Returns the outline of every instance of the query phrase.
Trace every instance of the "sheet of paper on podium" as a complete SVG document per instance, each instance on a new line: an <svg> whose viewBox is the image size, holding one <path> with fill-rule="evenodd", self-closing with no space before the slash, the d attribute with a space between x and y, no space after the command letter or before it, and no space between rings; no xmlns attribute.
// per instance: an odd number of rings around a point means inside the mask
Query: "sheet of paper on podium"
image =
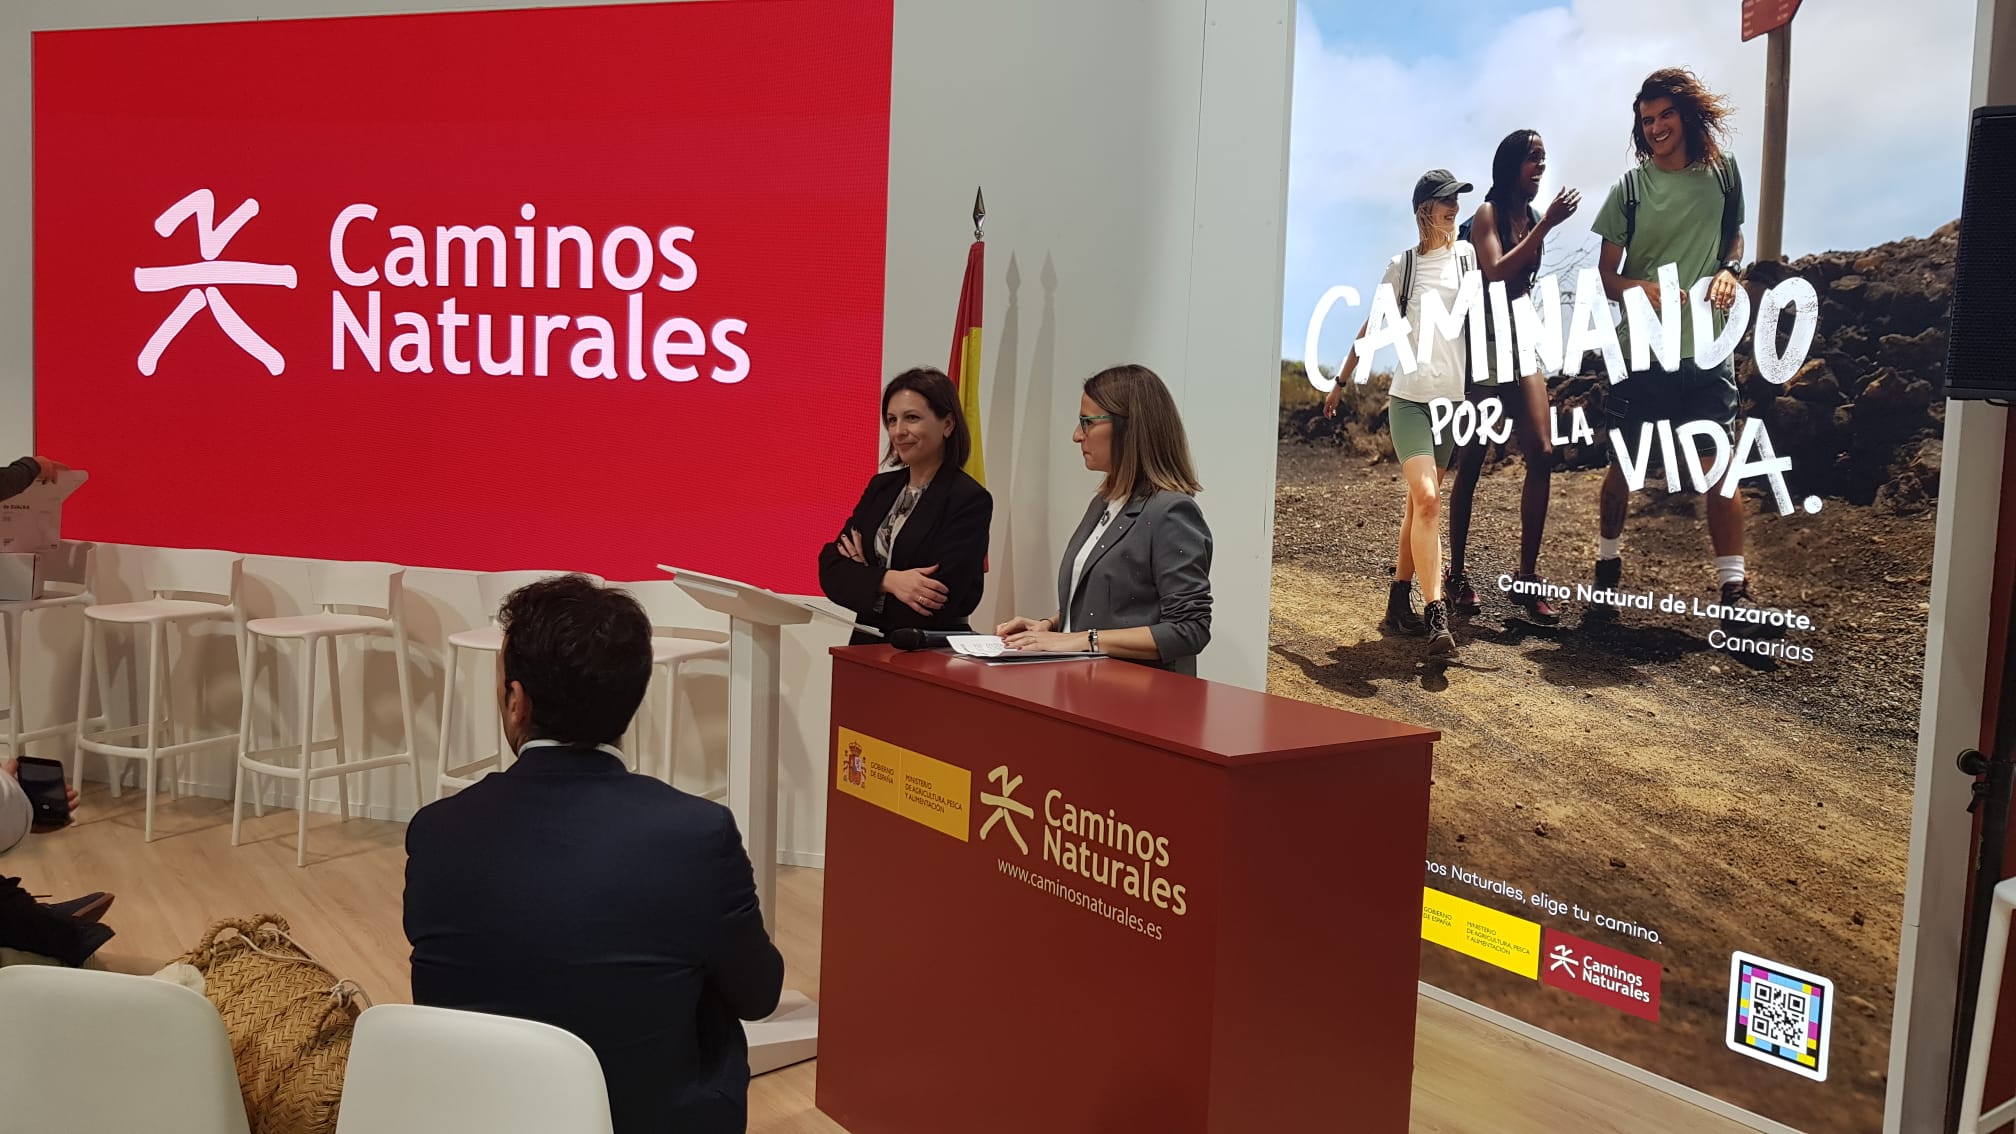
<svg viewBox="0 0 2016 1134"><path fill-rule="evenodd" d="M0 553L36 553L56 550L60 542L62 504L89 477L83 470L65 470L52 482L35 482L22 492L0 502Z"/></svg>
<svg viewBox="0 0 2016 1134"><path fill-rule="evenodd" d="M1108 656L1097 652L1049 652L1010 649L999 635L949 635L946 641L955 654L983 661L989 664L1007 664L1094 659Z"/></svg>

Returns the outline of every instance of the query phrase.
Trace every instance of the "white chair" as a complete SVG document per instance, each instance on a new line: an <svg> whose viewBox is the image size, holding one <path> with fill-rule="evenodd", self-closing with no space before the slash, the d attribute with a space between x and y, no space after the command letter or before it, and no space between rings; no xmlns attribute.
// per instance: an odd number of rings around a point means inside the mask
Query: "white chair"
<svg viewBox="0 0 2016 1134"><path fill-rule="evenodd" d="M241 715L239 753L233 805L232 844L239 845L246 775L292 779L297 783L297 866L305 865L310 788L315 780L335 778L342 818L350 819L348 780L354 774L402 764L410 768L417 800L420 796L403 604L403 568L385 563L322 563L310 566L311 598L321 609L319 613L254 620L247 624L246 689ZM392 640L400 696L401 750L389 755L351 760L344 730L338 648L339 638L389 636ZM300 642L298 744L254 751L253 688L261 640ZM334 735L317 741L315 681L319 647L327 645L327 686ZM335 752L333 764L317 767L312 754L325 748ZM263 815L263 779L255 782L254 813ZM266 758L297 753L298 763L283 766Z"/></svg>
<svg viewBox="0 0 2016 1134"><path fill-rule="evenodd" d="M247 1134L248 1124L227 1031L216 1009L202 995L178 985L150 978L90 970L25 965L0 968L0 1093L0 1130L76 1134ZM106 1081L107 1069L116 1069L116 1087Z"/></svg>
<svg viewBox="0 0 2016 1134"><path fill-rule="evenodd" d="M514 591L529 584L569 573L544 569L486 573L477 578L479 599L488 620L486 625L452 634L446 639L446 663L442 696L435 797L438 801L447 791L465 788L490 771L501 771L510 761L495 700L495 660L502 647L503 635L497 624L497 615L505 599ZM466 650L490 658L490 667L477 669L475 716L486 716L498 723L496 746L491 752L459 765L451 764L451 754L461 735L457 715L459 657ZM599 583L599 576L583 576Z"/></svg>
<svg viewBox="0 0 2016 1134"><path fill-rule="evenodd" d="M178 794L180 756L203 749L239 743L234 733L173 744L172 700L168 689L167 626L180 624L186 632L200 622L230 619L243 691L244 621L241 603L242 557L234 553L210 550L150 549L144 557L144 585L153 597L135 602L86 606L78 692L77 759L71 770L73 786L81 784L85 752L108 757L108 781L115 796L119 793L122 768L110 758L144 761L146 768L145 839L152 841L159 762L164 759L176 761L170 777L170 791ZM99 638L106 628L117 625L147 628L148 646L145 722L120 728L110 728L110 668ZM89 712L95 677L102 713L95 718ZM145 743L117 744L113 739L130 735L142 738ZM172 743L160 743L165 734Z"/></svg>
<svg viewBox="0 0 2016 1134"><path fill-rule="evenodd" d="M383 1004L364 1010L355 1026L339 1110L337 1134L438 1134L443 1131L482 1131L489 1134L613 1134L605 1080L597 1057L584 1041L559 1028L523 1019L404 1004Z"/></svg>
<svg viewBox="0 0 2016 1134"><path fill-rule="evenodd" d="M95 544L65 541L54 551L40 554L44 591L38 598L0 603L0 636L4 636L5 661L9 680L7 708L3 710L8 730L0 742L6 745L9 758L22 756L23 745L47 738L73 736L78 726L75 720L30 729L25 727L22 687L22 650L24 619L27 614L74 606L88 606L94 603Z"/></svg>
<svg viewBox="0 0 2016 1134"><path fill-rule="evenodd" d="M657 723L659 734L649 761L643 750L639 725L650 702L650 691L625 737L624 750L635 770L658 776L670 784L675 780L675 751L679 678L683 667L695 662L727 663L729 656L727 618L706 609L669 579L621 584L644 609L653 626L653 676L665 674L663 711ZM726 785L705 794L710 798L725 798Z"/></svg>
<svg viewBox="0 0 2016 1134"><path fill-rule="evenodd" d="M1967 1059L1958 1134L1989 1134L2016 1120L2016 1097L2005 1101L1983 1114L1986 1079L2013 915L2016 911L2016 878L1999 882L1993 889L1991 921L1983 952L1980 982Z"/></svg>

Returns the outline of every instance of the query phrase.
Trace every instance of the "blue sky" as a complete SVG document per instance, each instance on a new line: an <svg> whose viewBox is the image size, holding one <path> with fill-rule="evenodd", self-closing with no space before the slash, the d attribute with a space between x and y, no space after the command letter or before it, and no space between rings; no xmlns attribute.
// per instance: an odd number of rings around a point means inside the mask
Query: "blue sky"
<svg viewBox="0 0 2016 1134"><path fill-rule="evenodd" d="M1506 132L1528 127L1541 131L1551 151L1546 198L1563 183L1582 190L1583 207L1550 242L1550 258L1573 256L1610 185L1628 164L1629 102L1639 80L1657 66L1687 65L1737 104L1735 151L1753 195L1761 177L1764 42L1740 43L1738 3L1702 4L1692 18L1667 0L1398 0L1300 0L1298 12L1282 343L1285 358L1300 358L1310 313L1326 288L1344 283L1368 299L1388 258L1413 239L1407 196L1421 170L1446 166L1479 188L1463 200L1466 217L1488 183L1491 152ZM1910 20L1897 20L1894 0L1829 0L1804 6L1794 26L1785 242L1788 257L1829 249L1855 249L1929 232L1957 217L1964 164L1975 4L1952 0L1915 4ZM1332 312L1321 339L1321 358L1334 366L1364 316L1362 308ZM1754 236L1754 198L1745 231Z"/></svg>

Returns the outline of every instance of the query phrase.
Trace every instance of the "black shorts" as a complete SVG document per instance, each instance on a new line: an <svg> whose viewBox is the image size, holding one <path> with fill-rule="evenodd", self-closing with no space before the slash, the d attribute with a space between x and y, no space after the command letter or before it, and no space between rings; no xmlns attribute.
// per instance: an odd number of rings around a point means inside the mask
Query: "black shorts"
<svg viewBox="0 0 2016 1134"><path fill-rule="evenodd" d="M1691 359L1683 359L1678 370L1666 371L1655 362L1648 370L1632 372L1624 382L1604 386L1603 410L1611 429L1624 429L1627 440L1635 439L1642 424L1668 421L1677 426L1695 421L1713 421L1726 427L1733 426L1738 416L1739 396L1732 357L1713 368L1702 368Z"/></svg>

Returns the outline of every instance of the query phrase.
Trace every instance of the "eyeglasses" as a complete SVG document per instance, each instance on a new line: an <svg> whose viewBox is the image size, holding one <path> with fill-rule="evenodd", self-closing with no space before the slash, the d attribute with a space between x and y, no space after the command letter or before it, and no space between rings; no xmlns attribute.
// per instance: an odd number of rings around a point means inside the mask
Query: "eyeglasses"
<svg viewBox="0 0 2016 1134"><path fill-rule="evenodd" d="M1095 423L1124 420L1124 415L1108 413L1093 416L1079 415L1077 419L1080 430L1088 433Z"/></svg>

